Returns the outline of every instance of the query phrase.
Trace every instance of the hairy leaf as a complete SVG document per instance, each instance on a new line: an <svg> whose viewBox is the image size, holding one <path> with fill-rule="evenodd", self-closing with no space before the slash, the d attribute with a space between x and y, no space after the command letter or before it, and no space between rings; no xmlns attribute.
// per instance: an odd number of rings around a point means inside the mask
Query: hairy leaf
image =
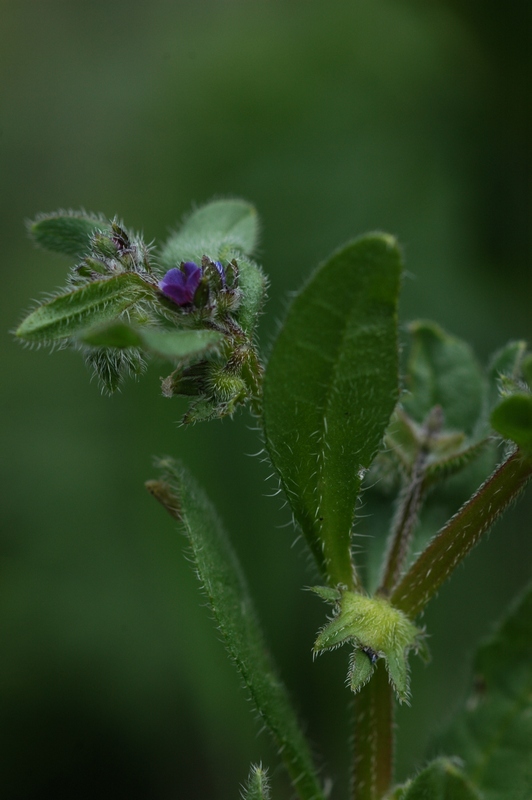
<svg viewBox="0 0 532 800"><path fill-rule="evenodd" d="M237 667L255 706L278 746L297 793L304 800L322 800L323 796L314 768L309 748L293 710L286 690L279 677L266 647L243 573L234 551L213 508L204 494L186 472L169 459L160 462L165 480L148 482L147 487L172 515L180 521L190 542L197 571L230 656Z"/></svg>
<svg viewBox="0 0 532 800"><path fill-rule="evenodd" d="M448 334L433 322L417 321L409 326L412 337L412 344L407 370L407 387L410 393L403 400L404 409L420 424L435 405L441 406L444 414L444 427L451 430L464 431L468 436L472 435L480 419L484 409L486 390L485 380L480 367L469 345L459 339Z"/></svg>
<svg viewBox="0 0 532 800"><path fill-rule="evenodd" d="M260 766L252 766L250 772L247 784L242 794L242 800L269 800L270 796L268 776L266 771Z"/></svg>
<svg viewBox="0 0 532 800"><path fill-rule="evenodd" d="M495 352L492 357L488 366L488 375L490 399L489 406L490 409L494 407L500 398L500 380L502 376L515 380L519 379L521 371L521 366L526 349L526 342L520 340L510 342Z"/></svg>
<svg viewBox="0 0 532 800"><path fill-rule="evenodd" d="M239 307L234 313L234 317L246 333L251 334L254 329L265 298L267 286L267 280L261 268L252 261L245 259L238 259L239 277L239 288L241 292L241 299Z"/></svg>
<svg viewBox="0 0 532 800"><path fill-rule="evenodd" d="M482 800L479 794L455 763L447 759L436 759L404 786L400 787L394 791L388 800Z"/></svg>
<svg viewBox="0 0 532 800"><path fill-rule="evenodd" d="M76 290L60 295L38 307L25 318L16 331L18 337L34 343L48 343L70 338L89 326L101 324L117 317L128 308L151 295L154 290L137 275L132 273L123 273L109 279L92 282Z"/></svg>
<svg viewBox="0 0 532 800"><path fill-rule="evenodd" d="M169 360L186 361L203 355L208 351L213 349L223 341L223 335L215 331L203 330L162 330L144 327L134 327L124 322L117 321L105 326L93 328L83 332L80 337L81 341L92 346L122 348L137 347L152 354Z"/></svg>
<svg viewBox="0 0 532 800"><path fill-rule="evenodd" d="M375 234L358 239L338 251L316 271L294 300L273 348L264 381L264 421L266 440L272 461L280 476L288 499L321 571L332 586L341 583L352 588L354 583L350 552L352 523L363 471L368 468L378 448L398 397L397 334L397 302L401 269L400 253L394 239L385 235Z"/></svg>
<svg viewBox="0 0 532 800"><path fill-rule="evenodd" d="M97 230L107 230L111 225L101 217L89 214L82 211L66 211L40 215L35 220L28 223L28 231L35 242L44 249L79 259L88 253L91 235Z"/></svg>
<svg viewBox="0 0 532 800"><path fill-rule="evenodd" d="M526 800L531 796L532 784L532 586L529 586L491 638L480 647L474 662L471 694L464 711L458 714L442 744L446 751L456 753L464 760L467 776L478 786L484 800Z"/></svg>
<svg viewBox="0 0 532 800"><path fill-rule="evenodd" d="M139 350L135 348L121 350L105 348L92 348L85 353L85 363L98 380L103 391L109 394L113 394L118 389L127 376L136 377L144 371L146 364Z"/></svg>
<svg viewBox="0 0 532 800"><path fill-rule="evenodd" d="M200 207L189 216L179 230L171 236L162 250L161 261L166 268L171 268L183 261L191 260L199 262L204 254L215 260L227 256L235 250L245 255L251 255L255 248L258 236L258 218L255 208L248 203L241 200L217 200Z"/></svg>
<svg viewBox="0 0 532 800"><path fill-rule="evenodd" d="M492 427L506 439L513 440L523 451L532 452L532 393L515 393L501 400L492 412L491 419Z"/></svg>

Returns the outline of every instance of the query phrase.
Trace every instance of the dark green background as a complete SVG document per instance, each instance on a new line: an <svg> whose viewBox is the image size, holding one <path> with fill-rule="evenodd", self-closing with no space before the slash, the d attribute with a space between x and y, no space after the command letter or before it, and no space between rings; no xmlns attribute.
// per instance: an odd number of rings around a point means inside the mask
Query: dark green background
<svg viewBox="0 0 532 800"><path fill-rule="evenodd" d="M272 283L262 325L262 341L267 349L290 292L334 247L367 230L383 228L404 244L408 272L403 283L402 318L432 317L454 333L470 339L482 359L509 338L532 338L530 255L530 62L531 4L526 0L475 2L212 0L139 2L4 0L0 5L0 178L3 329L14 329L29 301L63 283L67 262L33 250L25 235L23 219L64 206L117 214L149 238L161 239L191 206L217 196L242 196L256 204L263 222L260 256ZM339 775L333 797L340 798L345 785L349 695L343 685L348 653L341 650L312 664L310 647L325 610L303 587L316 579L288 522L266 464L248 456L262 447L249 415L184 430L176 425L184 406L158 396L162 364L112 398L102 397L76 354L22 350L6 332L2 338L2 513L0 598L1 780L7 800L69 796L161 800L236 797L251 760L273 767L278 798L289 796L266 735L257 736L255 723L205 608L172 522L143 490L154 453L182 457L217 504L249 574L272 646L322 759L324 776ZM465 692L468 664L476 642L531 573L530 500L523 501L470 558L426 614L433 660L429 666L413 664L413 703L399 713L398 775L403 778L423 757L430 735L441 727Z"/></svg>

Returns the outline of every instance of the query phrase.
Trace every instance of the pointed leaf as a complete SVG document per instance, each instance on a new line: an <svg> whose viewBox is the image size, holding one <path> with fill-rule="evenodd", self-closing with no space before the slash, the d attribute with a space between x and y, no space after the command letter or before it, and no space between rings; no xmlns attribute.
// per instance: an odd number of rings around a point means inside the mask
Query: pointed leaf
<svg viewBox="0 0 532 800"><path fill-rule="evenodd" d="M204 330L176 331L162 331L150 329L143 329L140 334L144 348L157 356L171 360L186 361L196 358L214 349L224 341L224 335L216 331Z"/></svg>
<svg viewBox="0 0 532 800"><path fill-rule="evenodd" d="M258 316L260 312L265 298L267 285L266 278L261 268L253 262L247 259L238 258L239 279L238 284L241 294L241 301L239 306L234 315L234 317L248 335L251 335L256 325Z"/></svg>
<svg viewBox="0 0 532 800"><path fill-rule="evenodd" d="M134 273L123 273L112 278L90 283L74 291L58 296L37 308L27 316L16 331L17 336L31 342L40 343L53 342L71 337L90 326L100 324L116 317L133 305L151 295L154 289Z"/></svg>
<svg viewBox="0 0 532 800"><path fill-rule="evenodd" d="M488 439L484 438L468 446L435 456L429 459L426 467L424 485L426 487L430 486L441 480L451 477L466 467L488 449L489 443Z"/></svg>
<svg viewBox="0 0 532 800"><path fill-rule="evenodd" d="M349 685L352 692L357 693L370 679L374 671L376 662L372 661L368 655L362 649L355 649L351 655L348 675Z"/></svg>
<svg viewBox="0 0 532 800"><path fill-rule="evenodd" d="M478 651L473 668L472 693L464 711L458 714L442 744L446 751L457 753L464 762L467 775L479 788L485 800L523 800L530 797L532 784L532 586L529 586L494 634Z"/></svg>
<svg viewBox="0 0 532 800"><path fill-rule="evenodd" d="M81 341L92 346L122 348L137 347L157 356L170 360L187 361L203 355L208 351L213 349L223 341L223 335L215 331L201 330L162 330L144 327L136 328L124 322L117 321L103 327L99 326L83 332L80 337Z"/></svg>
<svg viewBox="0 0 532 800"><path fill-rule="evenodd" d="M35 242L44 249L79 259L88 253L91 235L97 230L105 230L109 228L109 224L103 217L87 214L81 211L69 211L37 216L35 220L28 223L28 231Z"/></svg>
<svg viewBox="0 0 532 800"><path fill-rule="evenodd" d="M199 261L204 254L215 260L235 250L249 256L255 248L258 236L258 216L253 206L241 200L219 200L207 204L192 213L177 232L170 237L162 251L161 262L166 268L170 268L183 261L191 260Z"/></svg>
<svg viewBox="0 0 532 800"><path fill-rule="evenodd" d="M185 471L167 458L159 463L164 471L164 481L149 481L147 487L172 515L180 521L190 542L198 574L229 653L249 691L252 701L278 746L297 793L304 800L324 800L315 771L309 747L299 725L286 690L279 677L266 647L245 579L235 553L213 508L204 494Z"/></svg>
<svg viewBox="0 0 532 800"><path fill-rule="evenodd" d="M139 330L125 322L112 320L114 321L102 326L95 326L81 332L79 339L84 343L96 347L110 347L117 348L142 347L142 338Z"/></svg>
<svg viewBox="0 0 532 800"><path fill-rule="evenodd" d="M515 442L523 451L532 452L532 394L526 393L516 393L504 398L494 409L491 416L492 427L505 438Z"/></svg>
<svg viewBox="0 0 532 800"><path fill-rule="evenodd" d="M410 392L403 400L404 409L420 424L435 405L439 405L443 408L445 428L464 432L471 435L480 419L484 408L486 388L482 371L469 345L457 338L449 335L435 323L423 321L416 321L409 326L412 337L412 345L407 370L408 388Z"/></svg>
<svg viewBox="0 0 532 800"><path fill-rule="evenodd" d="M99 382L103 391L109 394L113 394L118 389L127 376L137 377L145 370L146 364L140 352L135 348L123 350L104 348L91 348L85 355L85 362Z"/></svg>
<svg viewBox="0 0 532 800"><path fill-rule="evenodd" d="M521 366L526 349L526 342L522 341L512 341L494 353L489 363L487 372L488 376L490 400L489 405L490 410L496 405L500 397L499 387L501 375L516 380L520 377Z"/></svg>
<svg viewBox="0 0 532 800"><path fill-rule="evenodd" d="M454 763L447 759L438 759L430 764L411 781L394 791L388 800L481 800L480 795Z"/></svg>
<svg viewBox="0 0 532 800"><path fill-rule="evenodd" d="M269 783L267 773L260 764L259 766L252 766L250 772L247 784L242 794L242 800L269 800L270 796Z"/></svg>
<svg viewBox="0 0 532 800"><path fill-rule="evenodd" d="M398 397L397 334L397 301L401 268L400 254L394 239L385 235L376 234L360 238L341 249L319 268L295 298L273 348L264 381L264 422L267 445L274 465L280 476L289 501L322 573L331 585L354 586L350 552L353 518L363 470L368 468L378 448Z"/></svg>

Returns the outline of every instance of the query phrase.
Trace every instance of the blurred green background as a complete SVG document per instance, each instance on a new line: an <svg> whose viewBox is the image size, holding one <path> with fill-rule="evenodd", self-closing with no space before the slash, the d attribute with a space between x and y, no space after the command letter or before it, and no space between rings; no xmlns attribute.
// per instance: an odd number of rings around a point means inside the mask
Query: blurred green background
<svg viewBox="0 0 532 800"><path fill-rule="evenodd" d="M324 776L335 777L332 798L345 796L350 695L343 685L348 653L341 650L312 664L310 649L325 608L302 587L315 581L305 553L289 527L265 464L250 455L262 447L249 415L185 430L176 426L184 406L159 396L160 364L112 398L101 397L76 353L22 350L9 335L31 300L63 283L67 262L32 250L22 222L40 211L80 207L122 217L126 224L160 241L190 207L216 196L242 196L256 204L263 222L260 257L271 280L270 297L261 326L266 351L291 290L335 247L365 230L382 229L399 236L407 262L401 317L429 317L472 342L481 359L510 338L532 339L530 202L531 154L530 58L531 4L525 0L472 2L218 0L170 1L3 0L0 4L0 226L2 246L2 511L0 605L0 781L7 800L56 797L162 800L236 797L252 760L271 766L278 798L291 797L266 734L259 735L237 677L227 659L171 521L143 490L143 480L152 476L151 455L169 453L185 460L217 505L246 567L271 645L317 749ZM509 514L442 591L425 616L434 661L427 667L413 663L413 706L399 710L398 778L422 763L428 743L465 695L470 655L506 603L531 576L530 497Z"/></svg>

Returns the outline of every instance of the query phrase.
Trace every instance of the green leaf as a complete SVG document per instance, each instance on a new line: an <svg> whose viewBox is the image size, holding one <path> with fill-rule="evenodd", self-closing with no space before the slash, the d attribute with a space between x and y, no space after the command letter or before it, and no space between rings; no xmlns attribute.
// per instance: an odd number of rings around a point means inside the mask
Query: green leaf
<svg viewBox="0 0 532 800"><path fill-rule="evenodd" d="M480 795L467 779L458 767L449 759L437 759L420 772L415 778L402 787L397 788L389 798L389 800L481 800Z"/></svg>
<svg viewBox="0 0 532 800"><path fill-rule="evenodd" d="M137 328L120 321L115 321L110 324L90 329L81 333L80 340L89 345L100 347L124 348L137 347L152 354L169 360L186 361L194 360L220 345L224 338L220 332L205 330L162 330L150 328Z"/></svg>
<svg viewBox="0 0 532 800"><path fill-rule="evenodd" d="M267 286L267 280L261 268L253 262L247 259L239 258L237 262L239 271L239 278L238 285L241 292L241 301L239 307L234 313L234 317L248 335L251 335L256 325L258 316L260 312L265 298Z"/></svg>
<svg viewBox="0 0 532 800"><path fill-rule="evenodd" d="M104 348L92 348L84 354L86 364L100 383L102 390L109 394L113 394L118 389L127 376L137 377L145 370L146 364L140 352L135 348L123 350Z"/></svg>
<svg viewBox="0 0 532 800"><path fill-rule="evenodd" d="M469 345L457 338L451 336L434 323L423 321L412 322L409 328L413 339L407 369L407 387L410 393L403 399L403 408L420 424L435 405L439 405L444 410L444 428L464 432L469 436L473 434L484 410L486 390L485 380L480 367Z"/></svg>
<svg viewBox="0 0 532 800"><path fill-rule="evenodd" d="M47 250L80 259L89 252L90 236L97 230L108 230L110 225L103 217L89 214L81 211L56 212L56 213L40 215L35 220L28 223L28 231L35 243Z"/></svg>
<svg viewBox="0 0 532 800"><path fill-rule="evenodd" d="M267 445L293 511L322 573L332 586L340 583L352 588L355 584L350 555L352 527L356 502L364 469L368 468L378 448L398 397L397 330L397 302L401 269L401 257L394 238L375 233L356 240L337 252L315 272L293 301L273 348L264 381L264 422Z"/></svg>
<svg viewBox="0 0 532 800"><path fill-rule="evenodd" d="M323 800L323 796L313 764L308 744L301 730L286 690L281 682L265 644L244 576L235 553L215 512L205 495L186 472L168 458L158 464L163 470L163 481L148 481L147 488L182 525L190 543L199 578L203 585L207 598L231 658L234 662L257 710L275 740L299 797L305 800Z"/></svg>
<svg viewBox="0 0 532 800"><path fill-rule="evenodd" d="M179 230L170 237L161 253L161 262L168 269L183 261L192 260L199 262L204 254L215 260L229 256L235 250L245 255L249 255L254 251L258 236L258 218L255 208L248 203L241 200L218 200L207 204L194 211L186 220Z"/></svg>
<svg viewBox="0 0 532 800"><path fill-rule="evenodd" d="M125 310L142 300L152 295L154 289L137 275L132 273L123 273L109 279L92 282L74 291L60 295L40 306L30 313L15 332L18 337L34 343L49 343L70 338L89 326L100 324L117 317Z"/></svg>
<svg viewBox="0 0 532 800"><path fill-rule="evenodd" d="M485 800L528 800L532 791L532 585L512 607L495 634L479 649L474 662L471 695L464 710L456 718L442 744L447 752L457 752L464 761L466 774L479 788Z"/></svg>
<svg viewBox="0 0 532 800"><path fill-rule="evenodd" d="M270 796L269 783L267 773L267 771L263 769L261 765L253 765L251 768L247 784L242 794L242 800L269 800Z"/></svg>
<svg viewBox="0 0 532 800"><path fill-rule="evenodd" d="M488 377L490 398L489 407L491 409L496 405L500 397L500 381L502 376L509 378L514 381L520 379L521 366L526 349L526 342L522 341L512 341L507 344L494 353L488 366Z"/></svg>
<svg viewBox="0 0 532 800"><path fill-rule="evenodd" d="M505 398L496 406L491 415L491 425L504 438L515 442L523 451L532 452L532 393L515 393Z"/></svg>

